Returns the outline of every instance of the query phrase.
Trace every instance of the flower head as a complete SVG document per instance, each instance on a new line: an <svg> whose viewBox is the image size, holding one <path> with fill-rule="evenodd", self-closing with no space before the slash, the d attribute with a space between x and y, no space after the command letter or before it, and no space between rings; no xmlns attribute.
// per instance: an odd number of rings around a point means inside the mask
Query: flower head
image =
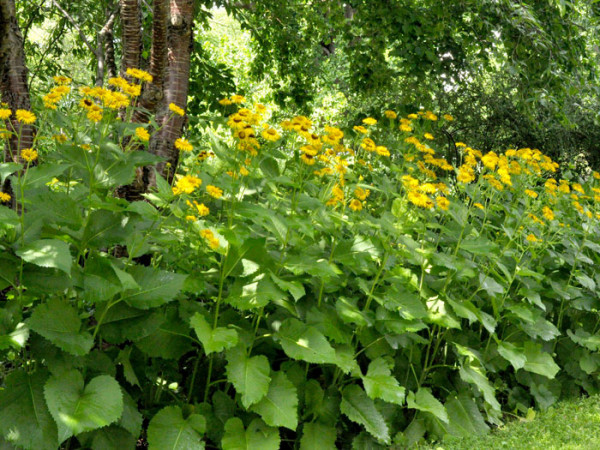
<svg viewBox="0 0 600 450"><path fill-rule="evenodd" d="M32 124L36 121L36 117L34 113L30 111L20 109L16 111L16 117L19 122L27 124Z"/></svg>
<svg viewBox="0 0 600 450"><path fill-rule="evenodd" d="M362 120L362 122L366 125L373 125L377 124L377 120L371 117L368 117Z"/></svg>
<svg viewBox="0 0 600 450"><path fill-rule="evenodd" d="M222 197L223 193L222 189L219 188L212 185L207 185L206 188L207 193L214 198L218 199Z"/></svg>
<svg viewBox="0 0 600 450"><path fill-rule="evenodd" d="M137 127L135 130L135 134L138 139L145 142L148 142L150 138L149 132L144 128L142 127Z"/></svg>
<svg viewBox="0 0 600 450"><path fill-rule="evenodd" d="M174 144L177 149L185 152L189 152L193 150L193 146L190 142L183 138L178 138L175 142L175 144Z"/></svg>
<svg viewBox="0 0 600 450"><path fill-rule="evenodd" d="M363 207L361 201L360 201L357 199L352 199L349 204L348 207L354 211L358 211L362 210Z"/></svg>
<svg viewBox="0 0 600 450"><path fill-rule="evenodd" d="M169 108L172 112L180 116L184 116L185 115L185 111L180 107L173 103L170 103Z"/></svg>
<svg viewBox="0 0 600 450"><path fill-rule="evenodd" d="M11 196L9 194L0 191L0 202L5 203L9 202L11 200Z"/></svg>
<svg viewBox="0 0 600 450"><path fill-rule="evenodd" d="M132 68L128 68L126 71L127 75L128 75L134 78L150 83L153 81L153 77L148 72L138 69Z"/></svg>
<svg viewBox="0 0 600 450"><path fill-rule="evenodd" d="M21 158L27 162L31 162L35 161L38 157L38 153L36 150L30 149L25 149L21 150Z"/></svg>

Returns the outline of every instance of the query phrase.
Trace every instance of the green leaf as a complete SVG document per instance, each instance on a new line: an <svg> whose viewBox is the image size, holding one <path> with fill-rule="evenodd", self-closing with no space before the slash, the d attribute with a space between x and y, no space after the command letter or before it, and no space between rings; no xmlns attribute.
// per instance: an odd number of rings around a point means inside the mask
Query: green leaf
<svg viewBox="0 0 600 450"><path fill-rule="evenodd" d="M311 450L315 449L324 450L336 450L337 448L335 444L337 437L337 428L316 422L312 422L310 423L305 423L303 427L303 432L300 444L300 450Z"/></svg>
<svg viewBox="0 0 600 450"><path fill-rule="evenodd" d="M189 337L190 330L188 326L190 325L178 318L177 309L169 309L165 314L166 318L155 331L141 339L137 340L135 344L138 348L151 357L158 357L166 359L178 359L191 349L191 341Z"/></svg>
<svg viewBox="0 0 600 450"><path fill-rule="evenodd" d="M526 361L526 357L523 353L523 349L517 347L513 344L508 342L501 342L498 346L498 353L504 358L510 362L516 370L520 369L524 367Z"/></svg>
<svg viewBox="0 0 600 450"><path fill-rule="evenodd" d="M428 388L419 388L416 394L411 391L407 397L407 404L408 408L415 409L432 414L444 423L448 424L449 420L447 412L443 404L433 396Z"/></svg>
<svg viewBox="0 0 600 450"><path fill-rule="evenodd" d="M52 376L45 384L44 393L48 407L58 426L60 442L73 435L107 426L119 420L123 412L123 398L119 384L113 377L106 375L96 376L84 388L84 378L77 369L62 373L59 377Z"/></svg>
<svg viewBox="0 0 600 450"><path fill-rule="evenodd" d="M270 366L267 358L263 355L248 357L245 350L242 346L238 346L227 351L226 358L228 362L226 366L227 379L233 384L237 392L241 394L241 401L245 408L260 401L268 392L270 381Z"/></svg>
<svg viewBox="0 0 600 450"><path fill-rule="evenodd" d="M46 405L44 398L43 386L49 375L46 371L39 371L29 375L23 370L15 370L8 375L4 381L4 388L0 390L0 442L2 437L13 444L27 449L56 450L59 444L56 425Z"/></svg>
<svg viewBox="0 0 600 450"><path fill-rule="evenodd" d="M0 185L3 185L6 178L10 175L23 167L22 164L12 163L3 163L1 164L0 165Z"/></svg>
<svg viewBox="0 0 600 450"><path fill-rule="evenodd" d="M341 412L347 416L351 420L365 427L366 431L379 440L387 444L390 443L389 429L382 415L377 409L373 400L357 385L353 384L345 388L342 393Z"/></svg>
<svg viewBox="0 0 600 450"><path fill-rule="evenodd" d="M93 345L93 340L91 334L86 331L81 330L82 324L79 318L77 310L69 304L61 300L57 297L53 297L46 303L39 304L33 311L31 317L25 321L30 329L36 332L47 339L60 348L69 353L76 356L81 356L89 353Z"/></svg>
<svg viewBox="0 0 600 450"><path fill-rule="evenodd" d="M115 425L109 426L89 432L83 433L77 436L78 441L87 448L96 450L132 449L136 447L136 443L138 439L138 435L133 435L125 429Z"/></svg>
<svg viewBox="0 0 600 450"><path fill-rule="evenodd" d="M553 379L560 370L560 367L555 362L550 354L542 351L542 345L531 342L525 342L524 347L524 353L527 360L524 366L525 370L545 376L548 378Z"/></svg>
<svg viewBox="0 0 600 450"><path fill-rule="evenodd" d="M379 399L402 406L405 398L405 388L400 386L397 380L391 375L391 371L387 364L383 358L378 358L370 363L368 368L367 375L362 377L365 390L368 396L373 399L379 398Z"/></svg>
<svg viewBox="0 0 600 450"><path fill-rule="evenodd" d="M459 370L460 376L465 382L476 385L477 387L482 393L486 402L495 410L500 411L501 408L495 396L495 390L481 368L473 366L461 366Z"/></svg>
<svg viewBox="0 0 600 450"><path fill-rule="evenodd" d="M260 414L262 418L268 425L276 427L285 427L295 431L298 424L298 400L296 387L292 384L283 372L276 372L272 378L267 394L257 403L252 406L251 410Z"/></svg>
<svg viewBox="0 0 600 450"><path fill-rule="evenodd" d="M68 244L63 241L52 239L42 239L27 244L19 248L15 253L27 262L42 267L58 269L70 275L73 261Z"/></svg>
<svg viewBox="0 0 600 450"><path fill-rule="evenodd" d="M23 187L30 188L40 187L43 186L54 178L62 174L67 169L68 165L47 164L43 164L38 166L27 169L27 176L21 177L20 182ZM12 179L16 182L18 178L13 176ZM18 186L18 182L14 184Z"/></svg>
<svg viewBox="0 0 600 450"><path fill-rule="evenodd" d="M140 287L137 291L130 292L124 296L123 300L132 307L142 309L150 309L164 304L174 300L183 287L187 275L179 274L166 271L158 271L149 267L139 266L135 266L128 270Z"/></svg>
<svg viewBox="0 0 600 450"><path fill-rule="evenodd" d="M191 325L194 329L199 339L203 343L204 350L207 355L214 352L219 352L234 347L238 341L238 335L235 330L222 327L212 328L203 316L197 312L190 320Z"/></svg>
<svg viewBox="0 0 600 450"><path fill-rule="evenodd" d="M204 444L202 437L206 430L206 420L202 415L196 414L191 414L185 420L180 406L169 406L160 410L151 420L148 427L148 442L150 450L163 450L204 449Z"/></svg>
<svg viewBox="0 0 600 450"><path fill-rule="evenodd" d="M461 437L467 437L473 435L477 435L486 434L489 430L474 400L468 394L461 394L457 397L455 397L446 402L445 406L450 419L449 430L453 435Z"/></svg>
<svg viewBox="0 0 600 450"><path fill-rule="evenodd" d="M324 336L315 328L307 325L294 318L287 318L281 325L276 335L280 342L283 349L288 356L295 359L318 364L330 363L335 365L336 361L336 356L335 351Z"/></svg>
<svg viewBox="0 0 600 450"><path fill-rule="evenodd" d="M13 228L17 226L20 222L19 217L15 211L5 206L0 205L0 227Z"/></svg>
<svg viewBox="0 0 600 450"><path fill-rule="evenodd" d="M221 442L223 450L278 450L280 446L280 440L279 431L275 428L269 427L260 419L254 419L245 430L241 419L234 417L227 420L225 427L225 433Z"/></svg>

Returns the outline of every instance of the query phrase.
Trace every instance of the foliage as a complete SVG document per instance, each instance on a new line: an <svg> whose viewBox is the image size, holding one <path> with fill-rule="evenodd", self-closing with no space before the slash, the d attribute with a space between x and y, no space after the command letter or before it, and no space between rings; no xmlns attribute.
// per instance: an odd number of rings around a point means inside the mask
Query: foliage
<svg viewBox="0 0 600 450"><path fill-rule="evenodd" d="M400 116L391 109L352 128L316 127L302 115L275 125L266 123L264 105L245 105L242 95L221 100L223 114L206 120L211 149L193 149L197 136L175 142L182 154L171 185L157 174L155 188L145 194L145 201L128 201L114 195L118 187L132 183L139 167L155 164L158 159L144 150L146 136L125 120L135 107L136 89L122 79L118 90L62 89L61 101L38 113L37 154L22 151L23 164L0 164L1 183L8 179L19 208L0 207L0 439L23 448L54 448L59 445L125 448L141 436L152 448L276 448L293 444L306 448L410 446L422 440L487 433L490 424L501 425L503 410L525 415L533 405L544 409L570 394L598 392L598 318L600 173L581 180L538 150L528 148L482 153L461 143L447 145L443 134L455 132L458 120L423 110Z"/></svg>

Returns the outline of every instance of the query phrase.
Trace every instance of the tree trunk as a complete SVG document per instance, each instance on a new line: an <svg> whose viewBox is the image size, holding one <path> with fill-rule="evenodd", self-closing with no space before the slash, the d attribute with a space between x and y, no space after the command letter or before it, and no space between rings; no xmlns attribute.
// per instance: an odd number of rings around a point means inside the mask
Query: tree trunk
<svg viewBox="0 0 600 450"><path fill-rule="evenodd" d="M19 109L30 110L31 106L27 80L28 76L28 71L25 63L25 59L23 38L17 22L14 0L0 0L0 88L2 92L2 101L8 104L13 111ZM20 139L16 136L12 136L7 149L10 159L17 161L20 150L24 148L32 148L35 130L33 125L19 124L13 116L10 120L10 126L21 135Z"/></svg>
<svg viewBox="0 0 600 450"><path fill-rule="evenodd" d="M138 123L143 123L147 122L150 116L155 113L160 103L164 96L164 85L165 73L167 65L167 30L169 14L169 0L154 0L153 7L153 15L152 44L150 56L150 66L149 71L153 78L152 83L146 83L139 103L140 109L135 110L132 121Z"/></svg>
<svg viewBox="0 0 600 450"><path fill-rule="evenodd" d="M121 76L125 77L127 68L134 68L139 69L140 67L142 48L142 36L141 13L139 4L139 0L120 0L120 11L122 27L123 55L121 63Z"/></svg>
<svg viewBox="0 0 600 450"><path fill-rule="evenodd" d="M157 124L161 127L159 132L155 134L150 147L151 152L166 159L166 161L157 165L157 172L167 176L167 172L172 176L173 169L166 171L166 163L170 163L172 168L177 167L179 153L174 146L175 140L180 137L185 123L185 118L173 113L169 110L169 105L172 103L186 110L190 72L190 61L193 44L193 36L194 0L170 0L170 21L168 25L168 60L164 90L164 98L160 109L157 115Z"/></svg>

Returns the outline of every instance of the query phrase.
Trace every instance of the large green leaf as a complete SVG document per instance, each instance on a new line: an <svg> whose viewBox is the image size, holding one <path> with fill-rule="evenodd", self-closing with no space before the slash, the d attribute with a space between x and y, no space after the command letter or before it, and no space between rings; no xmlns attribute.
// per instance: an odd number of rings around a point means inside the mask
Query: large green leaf
<svg viewBox="0 0 600 450"><path fill-rule="evenodd" d="M370 362L366 376L362 377L365 390L370 398L374 399L378 398L388 402L397 404L401 406L404 402L405 396L405 388L400 386L398 381L391 375L391 371L388 365L382 357Z"/></svg>
<svg viewBox="0 0 600 450"><path fill-rule="evenodd" d="M267 358L263 355L248 357L243 346L238 346L227 351L226 356L228 362L226 368L227 378L234 386L237 392L241 394L241 401L245 408L260 401L268 392L270 381L270 366Z"/></svg>
<svg viewBox="0 0 600 450"><path fill-rule="evenodd" d="M178 359L184 354L191 349L191 340L189 336L190 331L189 325L178 317L177 309L173 308L165 312L165 318L157 329L150 334L136 341L135 344L138 348L151 357L158 357L166 359Z"/></svg>
<svg viewBox="0 0 600 450"><path fill-rule="evenodd" d="M148 427L148 441L150 450L180 450L189 449L200 450L204 449L203 435L206 430L206 420L202 415L196 414L192 414L184 419L182 411L179 406L168 406L159 411L152 419Z"/></svg>
<svg viewBox="0 0 600 450"><path fill-rule="evenodd" d="M280 440L279 431L275 428L269 427L260 419L253 419L245 431L242 420L236 417L228 419L225 425L225 433L221 442L223 450L278 450L280 446Z"/></svg>
<svg viewBox="0 0 600 450"><path fill-rule="evenodd" d="M17 249L15 253L25 261L38 266L48 268L56 268L70 275L73 261L69 248L69 246L66 242L54 239L43 239L31 242Z"/></svg>
<svg viewBox="0 0 600 450"><path fill-rule="evenodd" d="M181 290L188 275L179 274L171 272L155 270L149 267L139 266L135 266L128 271L140 287L139 290L132 291L126 294L123 299L126 303L135 308L144 309L148 309L156 307L172 301Z"/></svg>
<svg viewBox="0 0 600 450"><path fill-rule="evenodd" d="M48 376L47 371L39 371L29 375L25 371L17 370L9 374L4 381L4 388L0 390L0 441L2 437L13 444L26 449L56 450L59 444L56 425L46 405L43 388Z"/></svg>
<svg viewBox="0 0 600 450"><path fill-rule="evenodd" d="M218 327L214 329L212 327L201 314L197 312L190 320L190 324L194 329L199 339L203 345L204 350L207 355L214 352L220 352L235 346L238 341L238 333L233 329Z"/></svg>
<svg viewBox="0 0 600 450"><path fill-rule="evenodd" d="M57 297L53 297L46 303L42 303L35 308L31 316L26 322L30 329L44 337L63 350L76 356L81 356L87 354L91 349L93 345L93 340L91 335L86 331L81 330L82 324L76 309L66 302Z"/></svg>
<svg viewBox="0 0 600 450"><path fill-rule="evenodd" d="M123 412L123 397L119 384L113 377L106 375L101 375L94 378L85 386L83 377L79 371L73 369L58 376L52 376L45 384L44 393L48 407L58 426L59 434L59 441L63 441L72 435L104 427L119 420Z"/></svg>
<svg viewBox="0 0 600 450"><path fill-rule="evenodd" d="M300 450L311 450L315 449L324 450L336 450L335 442L337 438L337 432L335 427L322 424L318 422L313 422L309 423L304 423L302 437L300 443Z"/></svg>
<svg viewBox="0 0 600 450"><path fill-rule="evenodd" d="M462 437L467 437L472 435L485 434L490 430L486 424L474 400L468 395L464 393L447 401L445 405L450 421L448 428L451 434Z"/></svg>
<svg viewBox="0 0 600 450"><path fill-rule="evenodd" d="M352 384L344 389L342 396L342 401L340 406L341 412L347 416L351 420L365 427L366 431L379 440L387 444L390 444L390 438L389 429L382 415L377 409L373 400L356 384Z"/></svg>
<svg viewBox="0 0 600 450"><path fill-rule="evenodd" d="M498 353L504 358L509 361L516 370L520 369L524 367L526 361L526 357L523 353L523 349L518 347L513 344L509 342L500 342L498 345Z"/></svg>
<svg viewBox="0 0 600 450"><path fill-rule="evenodd" d="M449 423L449 420L447 412L443 404L433 396L428 388L419 388L415 395L415 393L411 391L407 397L407 404L408 408L415 409L432 414L444 423Z"/></svg>
<svg viewBox="0 0 600 450"><path fill-rule="evenodd" d="M289 380L284 372L276 372L272 378L267 394L257 403L252 406L251 409L261 415L262 418L268 425L276 427L285 427L294 430L297 428L298 420L298 402L297 389Z"/></svg>
<svg viewBox="0 0 600 450"><path fill-rule="evenodd" d="M292 358L318 364L329 363L336 364L336 356L335 351L324 336L315 328L307 325L294 318L289 318L282 323L276 335L279 340L286 354Z"/></svg>
<svg viewBox="0 0 600 450"><path fill-rule="evenodd" d="M460 367L459 373L461 378L466 382L476 385L483 395L486 402L494 409L498 411L501 409L500 405L495 396L495 390L482 369L478 367L466 365Z"/></svg>
<svg viewBox="0 0 600 450"><path fill-rule="evenodd" d="M555 362L550 354L542 351L542 345L531 342L525 342L524 347L524 353L527 360L524 366L525 370L545 376L548 378L553 379L560 370L560 367Z"/></svg>

